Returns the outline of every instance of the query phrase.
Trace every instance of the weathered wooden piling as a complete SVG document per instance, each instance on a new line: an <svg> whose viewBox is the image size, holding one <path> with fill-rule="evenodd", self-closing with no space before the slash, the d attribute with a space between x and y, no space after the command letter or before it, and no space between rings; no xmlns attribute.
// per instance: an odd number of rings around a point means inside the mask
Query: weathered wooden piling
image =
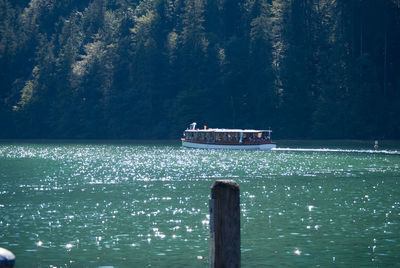
<svg viewBox="0 0 400 268"><path fill-rule="evenodd" d="M15 262L15 255L10 251L6 249L0 247L0 268L11 268L14 266Z"/></svg>
<svg viewBox="0 0 400 268"><path fill-rule="evenodd" d="M211 187L210 212L210 267L240 267L241 263L240 240L240 191L239 186L234 180L216 180Z"/></svg>

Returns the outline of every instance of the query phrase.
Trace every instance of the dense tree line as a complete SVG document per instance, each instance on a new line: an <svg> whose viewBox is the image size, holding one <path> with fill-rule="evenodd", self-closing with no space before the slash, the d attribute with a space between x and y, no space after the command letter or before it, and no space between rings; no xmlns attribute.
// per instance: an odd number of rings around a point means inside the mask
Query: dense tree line
<svg viewBox="0 0 400 268"><path fill-rule="evenodd" d="M188 125L194 121L213 127L272 128L277 138L400 138L400 0L87 0L0 0L0 138L177 138Z"/></svg>

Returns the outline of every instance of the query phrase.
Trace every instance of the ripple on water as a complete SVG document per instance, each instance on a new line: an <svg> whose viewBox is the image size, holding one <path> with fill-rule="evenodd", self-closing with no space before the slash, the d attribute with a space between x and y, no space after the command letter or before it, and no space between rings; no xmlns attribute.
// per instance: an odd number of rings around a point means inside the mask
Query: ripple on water
<svg viewBox="0 0 400 268"><path fill-rule="evenodd" d="M35 264L46 266L71 266L70 261L97 266L113 261L119 267L169 264L174 267L189 263L199 267L208 261L209 212L208 205L210 186L215 179L226 178L238 180L241 189L242 231L242 260L250 266L257 266L257 260L261 260L261 264L297 263L295 257L307 266L328 265L334 262L347 265L371 266L371 253L375 264L387 266L400 261L395 253L399 250L400 215L398 154L327 150L281 150L265 152L190 150L172 146L151 146L99 144L36 144L0 145L0 178L2 182L0 193L0 244L20 251L21 266ZM113 252L110 257L103 253L108 249Z"/></svg>

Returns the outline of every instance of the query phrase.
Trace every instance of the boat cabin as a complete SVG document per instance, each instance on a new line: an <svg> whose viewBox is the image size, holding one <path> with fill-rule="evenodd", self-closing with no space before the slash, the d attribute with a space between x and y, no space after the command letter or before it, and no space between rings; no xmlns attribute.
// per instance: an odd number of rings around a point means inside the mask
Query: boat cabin
<svg viewBox="0 0 400 268"><path fill-rule="evenodd" d="M195 128L195 124L191 124L189 129L185 130L184 135L184 139L189 142L207 143L220 144L262 144L271 143L271 130L256 130L228 129L215 129L211 128L197 129Z"/></svg>

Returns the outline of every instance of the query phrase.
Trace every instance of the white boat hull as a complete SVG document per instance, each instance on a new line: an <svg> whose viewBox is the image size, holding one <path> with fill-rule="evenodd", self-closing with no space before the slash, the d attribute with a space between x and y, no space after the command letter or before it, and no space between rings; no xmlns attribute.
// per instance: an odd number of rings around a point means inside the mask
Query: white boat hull
<svg viewBox="0 0 400 268"><path fill-rule="evenodd" d="M216 149L237 150L270 150L274 148L276 148L276 144L270 144L272 143L266 144L250 144L252 145L246 144L231 145L213 144L209 144L190 142L186 141L182 141L182 146L189 148L202 149Z"/></svg>

